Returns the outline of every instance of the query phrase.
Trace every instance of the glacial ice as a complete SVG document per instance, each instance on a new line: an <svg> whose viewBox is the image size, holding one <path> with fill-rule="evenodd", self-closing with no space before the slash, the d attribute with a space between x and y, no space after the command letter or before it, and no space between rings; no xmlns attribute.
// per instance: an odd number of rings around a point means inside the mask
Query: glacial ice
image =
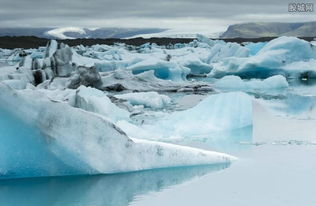
<svg viewBox="0 0 316 206"><path fill-rule="evenodd" d="M118 120L122 120L129 119L129 112L118 107L114 104L111 101L104 92L94 88L82 86L81 86L77 89L75 97L75 104L74 106L79 108L99 114L100 114L107 118L112 122L117 122Z"/></svg>
<svg viewBox="0 0 316 206"><path fill-rule="evenodd" d="M212 47L209 52L209 57L208 55L207 61L208 63L212 63L220 61L223 59L230 57L248 57L249 55L249 49L240 45L236 43L232 43L228 42L229 43L219 42Z"/></svg>
<svg viewBox="0 0 316 206"><path fill-rule="evenodd" d="M316 49L313 45L306 41L293 37L279 37L267 43L256 55L248 57L241 58L237 57L233 57L224 59L216 64L213 64L213 69L210 74L210 76L217 77L221 77L225 75L231 74L236 75L247 78L266 78L273 75L280 74L288 76L295 78L299 78L302 73L308 71L315 71L314 67L304 68L305 69L297 68L295 72L295 70L288 69L288 65L292 64L296 62L307 62L311 61L316 58Z"/></svg>
<svg viewBox="0 0 316 206"><path fill-rule="evenodd" d="M207 137L211 134L225 132L243 128L252 127L252 106L253 98L242 92L231 92L227 93L216 94L208 96L195 106L187 110L174 112L170 114L165 115L154 123L145 123L141 126L137 126L123 120L117 123L129 136L136 138L155 139L164 139L169 140L174 138L179 139L188 138Z"/></svg>
<svg viewBox="0 0 316 206"><path fill-rule="evenodd" d="M170 104L171 100L168 96L159 94L156 92L139 92L137 93L130 93L115 95L116 98L127 100L130 104L135 105L141 105L155 109L161 109L165 107L169 104Z"/></svg>
<svg viewBox="0 0 316 206"><path fill-rule="evenodd" d="M202 82L176 81L166 80L160 79L156 77L153 70L148 71L135 75L133 75L131 71L127 70L117 70L110 72L102 73L101 76L103 84L103 89L111 91L119 91L128 90L141 92L156 91L174 92L179 91L189 91L193 92L204 91L213 91L209 83Z"/></svg>
<svg viewBox="0 0 316 206"><path fill-rule="evenodd" d="M156 77L162 79L167 79L175 81L180 81L185 80L187 75L190 73L190 69L180 66L179 65L172 62L164 61L158 61L154 59L149 59L135 64L127 68L127 69L132 70L133 74L139 74L144 72L147 71L153 70Z"/></svg>
<svg viewBox="0 0 316 206"><path fill-rule="evenodd" d="M252 56L257 54L267 43L268 42L260 42L254 43L250 42L246 44L245 47L249 49L249 55Z"/></svg>
<svg viewBox="0 0 316 206"><path fill-rule="evenodd" d="M226 93L211 95L203 100L193 108L183 111L173 113L168 119L167 122L171 123L172 121L175 125L170 125L176 132L177 130L181 133L185 131L188 133L191 131L198 132L205 132L213 130L223 130L240 128L248 126L252 124L252 98L248 95L244 93L240 92L234 92L230 93Z"/></svg>
<svg viewBox="0 0 316 206"><path fill-rule="evenodd" d="M253 124L257 120L262 127L255 127L255 134L259 134L279 138L276 133L290 136L290 134L301 135L311 138L313 134L305 129L311 128L315 118L314 87L304 86L310 83L307 79L316 77L316 58L315 45L293 37L281 37L268 42L238 44L208 39L200 35L191 43L160 46L150 43L139 46L133 46L122 44L67 47L52 40L46 48L28 49L0 50L0 96L0 177L19 177L78 174L93 174L123 172L160 168L229 162L235 158L227 155L147 140L177 143L184 145L191 141L201 140L206 144L213 141L251 141ZM254 98L249 95L255 96L258 103L279 110L272 115L264 112L267 120L258 119L258 115L252 116ZM280 124L298 125L287 130L278 128ZM293 77L305 81L298 81L294 86ZM302 119L292 119L293 115ZM297 134L291 129L297 129ZM193 100L192 95L198 96Z"/></svg>
<svg viewBox="0 0 316 206"><path fill-rule="evenodd" d="M236 158L225 154L163 143L128 138L124 132L114 124L108 121L100 115L77 108L72 107L66 103L50 100L37 91L29 89L17 91L4 84L0 83L0 102L2 115L0 117L2 123L0 131L4 131L1 135L2 140L0 144L1 150L0 166L3 177L21 177L74 174L92 174L124 172L159 168L220 163L230 162Z"/></svg>
<svg viewBox="0 0 316 206"><path fill-rule="evenodd" d="M220 79L215 82L215 87L221 89L233 90L250 91L267 91L285 89L289 87L289 85L285 77L281 75L275 75L263 80L257 79L248 80L243 80L238 76L230 75L228 75Z"/></svg>

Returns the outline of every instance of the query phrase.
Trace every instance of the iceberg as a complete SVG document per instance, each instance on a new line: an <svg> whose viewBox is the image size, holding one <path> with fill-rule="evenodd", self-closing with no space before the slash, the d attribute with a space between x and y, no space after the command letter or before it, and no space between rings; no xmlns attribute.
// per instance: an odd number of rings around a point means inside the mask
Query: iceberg
<svg viewBox="0 0 316 206"><path fill-rule="evenodd" d="M148 71L135 75L133 75L131 71L127 70L116 70L116 71L104 73L101 74L102 82L102 89L108 91L114 91L119 92L124 90L128 90L140 92L156 91L175 92L201 92L214 91L210 84L203 82L176 81L159 79L155 75L153 70Z"/></svg>
<svg viewBox="0 0 316 206"><path fill-rule="evenodd" d="M233 43L229 43L231 42L226 43L222 41L223 42L219 42L213 46L210 50L209 55L207 59L207 63L213 63L221 61L226 58L231 57L248 57L249 55L249 49L240 45L241 44Z"/></svg>
<svg viewBox="0 0 316 206"><path fill-rule="evenodd" d="M239 76L229 75L226 76L220 79L215 82L215 88L222 89L226 89L232 91L240 90L241 91L252 91L254 90L259 91L263 91L280 90L285 89L289 87L289 85L285 77L281 75L275 75L263 80L257 79L246 80L242 80Z"/></svg>
<svg viewBox="0 0 316 206"><path fill-rule="evenodd" d="M249 55L252 56L257 54L267 43L268 42L260 42L254 43L250 42L246 44L245 47L249 49Z"/></svg>
<svg viewBox="0 0 316 206"><path fill-rule="evenodd" d="M190 73L190 69L186 68L187 67L182 67L175 63L166 61L159 61L155 59L149 59L135 64L127 68L133 72L133 74L139 74L144 72L147 71L153 70L156 77L162 79L166 80L181 81L186 80L186 76Z"/></svg>
<svg viewBox="0 0 316 206"><path fill-rule="evenodd" d="M211 95L203 100L198 104L194 107L184 111L176 112L170 115L166 120L162 120L159 124L168 131L172 131L178 136L182 136L189 137L190 135L195 136L209 133L215 131L231 130L246 127L252 125L252 98L246 94L241 92L233 92L231 93L227 93Z"/></svg>
<svg viewBox="0 0 316 206"><path fill-rule="evenodd" d="M124 120L129 119L129 112L118 107L114 104L111 101L106 95L105 93L97 89L89 87L81 86L76 90L75 101L75 105L73 106L83 109L87 111L89 111L102 115L107 118L109 118L111 122L116 122L119 120Z"/></svg>
<svg viewBox="0 0 316 206"><path fill-rule="evenodd" d="M172 167L215 164L220 163L227 163L235 160L232 156L220 153L164 143L135 139L131 139L118 127L104 118L100 115L77 108L71 107L69 104L48 99L39 92L31 89L21 90L15 90L4 84L0 83L0 98L1 118L0 169L2 178L42 176L70 175L75 174L96 174L113 173Z"/></svg>
<svg viewBox="0 0 316 206"><path fill-rule="evenodd" d="M118 124L130 137L146 139L164 140L168 141L174 139L190 139L202 137L212 138L212 134L215 136L227 137L224 135L220 135L224 132L242 129L243 128L248 128L252 126L252 106L253 98L242 92L231 92L227 93L215 94L207 97L195 106L189 109L182 111L177 111L170 114L166 114L154 123L146 123L146 121L141 125L137 126L125 121L118 122Z"/></svg>
<svg viewBox="0 0 316 206"><path fill-rule="evenodd" d="M140 92L136 93L129 93L117 95L114 96L117 98L127 100L130 104L135 105L142 105L146 107L149 107L153 109L160 109L165 107L169 104L171 103L171 99L168 96L159 94L156 92Z"/></svg>
<svg viewBox="0 0 316 206"><path fill-rule="evenodd" d="M190 74L195 75L200 75L207 74L212 70L212 66L208 64L201 61L196 55L192 54L188 55L186 55L180 58L178 56L177 61L178 64L190 69Z"/></svg>
<svg viewBox="0 0 316 206"><path fill-rule="evenodd" d="M296 68L297 72L293 71L292 69L288 69L288 65L290 65L296 62L308 62L316 59L316 50L315 46L308 42L294 37L279 37L269 42L255 55L248 57L243 57L241 58L236 56L224 59L220 62L213 64L213 70L211 71L210 76L215 77L222 77L225 75L237 75L244 78L266 78L275 75L279 74L296 78L300 77L300 74L307 71L315 71L314 67L305 68L305 69Z"/></svg>

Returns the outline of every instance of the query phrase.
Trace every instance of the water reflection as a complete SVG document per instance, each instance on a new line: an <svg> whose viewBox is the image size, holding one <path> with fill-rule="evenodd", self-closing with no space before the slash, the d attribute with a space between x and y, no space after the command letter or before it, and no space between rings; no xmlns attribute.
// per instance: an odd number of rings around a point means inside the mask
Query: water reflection
<svg viewBox="0 0 316 206"><path fill-rule="evenodd" d="M93 176L80 176L37 178L28 179L0 180L0 199L1 205L5 205L16 206L20 205L27 206L68 206L72 205L81 206L126 206L138 195L142 195L149 192L162 190L173 185L180 184L193 178L200 177L211 172L227 168L230 164L218 164L218 165L198 167L178 168L163 169L139 172L113 175Z"/></svg>

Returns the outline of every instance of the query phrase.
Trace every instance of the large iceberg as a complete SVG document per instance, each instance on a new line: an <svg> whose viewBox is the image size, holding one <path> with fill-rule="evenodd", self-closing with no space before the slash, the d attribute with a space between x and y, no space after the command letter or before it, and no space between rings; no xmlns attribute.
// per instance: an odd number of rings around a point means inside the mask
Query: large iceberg
<svg viewBox="0 0 316 206"><path fill-rule="evenodd" d="M131 139L119 128L114 124L108 121L100 115L72 107L66 103L50 100L35 90L28 89L21 91L16 91L0 82L1 127L0 160L0 171L2 177L18 177L77 174L94 174L124 172L169 167L223 163L232 161L234 157L224 154L181 146L143 140Z"/></svg>
<svg viewBox="0 0 316 206"><path fill-rule="evenodd" d="M307 71L315 71L314 65L308 68L304 67L304 68L297 67L289 70L288 66L296 62L310 62L316 58L316 50L315 46L308 42L294 37L279 37L279 38L272 40L268 43L262 48L254 55L249 57L241 57L243 58L235 57L225 58L221 61L213 65L213 69L211 72L210 76L217 77L221 77L228 74L232 74L247 78L265 78L273 75L280 74L287 76L298 78L303 73Z"/></svg>

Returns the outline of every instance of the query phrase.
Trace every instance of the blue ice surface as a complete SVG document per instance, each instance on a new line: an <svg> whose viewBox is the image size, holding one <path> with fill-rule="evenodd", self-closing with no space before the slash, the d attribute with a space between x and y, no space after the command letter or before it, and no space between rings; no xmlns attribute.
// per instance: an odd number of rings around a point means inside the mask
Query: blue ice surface
<svg viewBox="0 0 316 206"><path fill-rule="evenodd" d="M174 68L167 66L169 65L158 64L157 65L153 65L140 67L132 70L132 73L135 75L151 70L155 71L154 72L154 75L158 78L166 80L180 81L185 80L187 75L189 72L183 68Z"/></svg>
<svg viewBox="0 0 316 206"><path fill-rule="evenodd" d="M4 109L0 107L0 179L9 178L34 177L39 176L50 176L53 174L66 175L81 174L83 171L91 169L81 162L55 143L53 139L44 136L33 126L31 126L19 119ZM58 158L55 153L62 154L63 159Z"/></svg>
<svg viewBox="0 0 316 206"><path fill-rule="evenodd" d="M249 49L249 52L250 56L256 55L268 42L258 42L256 43L250 43L245 46L245 47Z"/></svg>

